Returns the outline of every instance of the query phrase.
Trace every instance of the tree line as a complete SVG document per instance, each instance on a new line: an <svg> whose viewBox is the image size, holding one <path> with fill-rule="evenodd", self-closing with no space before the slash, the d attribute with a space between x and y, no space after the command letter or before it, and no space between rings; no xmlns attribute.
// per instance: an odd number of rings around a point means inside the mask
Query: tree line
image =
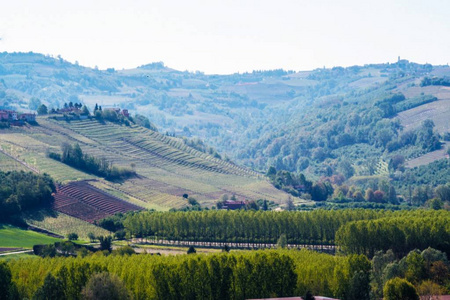
<svg viewBox="0 0 450 300"><path fill-rule="evenodd" d="M107 161L105 157L99 158L95 157L84 153L78 143L73 146L67 143L61 145L62 154L51 152L49 153L49 157L59 161L80 170L103 177L108 180L123 179L136 176L136 172L130 169L118 167Z"/></svg>
<svg viewBox="0 0 450 300"><path fill-rule="evenodd" d="M271 250L245 251L204 255L162 256L143 254L137 255L132 251L117 249L111 254L105 251L85 256L9 260L0 264L0 288L4 293L0 295L0 299L109 299L241 299L275 297L313 294L339 298L344 300L377 299L419 299L418 295L429 297L448 293L450 281L449 262L445 253L432 248L427 248L423 251L415 250L400 258L392 250L376 252L371 261L364 255L335 256L304 250ZM99 276L103 277L103 284L95 283ZM108 295L112 289L115 293L106 298L99 295ZM89 294L96 294L96 298L89 297ZM405 293L409 295L414 298L405 298ZM116 298L119 293L123 298Z"/></svg>
<svg viewBox="0 0 450 300"><path fill-rule="evenodd" d="M296 294L304 295L310 290L323 295L345 297L344 299L359 299L347 296L352 294L352 282L355 273L363 272L368 274L370 270L370 260L359 255L338 257L306 251L276 251L272 250L201 255L166 256L142 255L104 256L100 253L82 258L65 258L65 257L12 260L0 266L11 274L13 289L17 298L42 299L35 296L54 289L48 289L51 284L59 287L61 299L79 299L91 279L95 274L107 272L118 276L134 299L241 299L292 296ZM369 287L367 279L363 289L368 293Z"/></svg>
<svg viewBox="0 0 450 300"><path fill-rule="evenodd" d="M0 287L10 299L48 299L51 294L54 299L96 299L88 296L96 293L98 299L240 299L278 297L300 295L320 295L347 300L376 299L419 299L418 295L429 297L448 293L448 286L450 282L449 262L445 253L432 248L427 248L423 251L413 250L402 257L397 256L392 250L376 252L371 261L364 255L335 256L306 250L268 250L227 252L205 255L196 254L172 256L163 256L144 254L136 254L132 251L113 250L113 254L104 251L86 256L26 259L11 260L5 263L0 263ZM116 292L106 298L99 297L108 294L112 290ZM103 278L103 284L96 282L99 276ZM120 294L122 298L116 298Z"/></svg>
<svg viewBox="0 0 450 300"><path fill-rule="evenodd" d="M224 242L275 243L282 234L286 234L287 242L291 244L336 244L336 232L347 223L360 220L380 220L379 224L393 219L397 222L414 220L440 220L439 226L450 220L449 212L443 211L421 210L407 211L396 211L353 209L335 210L322 210L306 211L285 211L281 212L269 211L220 211L213 210L207 211L185 212L140 212L127 215L122 219L123 226L130 236L189 241ZM445 241L446 235L435 234L435 237ZM405 228L410 224L420 224L419 221L411 223L405 223ZM340 238L339 242L345 247L344 239ZM438 227L445 230L448 237L448 229ZM383 247L375 250L386 250ZM415 226L407 230L413 231ZM398 244L393 239L392 244ZM428 241L428 237L424 240Z"/></svg>
<svg viewBox="0 0 450 300"><path fill-rule="evenodd" d="M349 253L365 254L372 257L376 251L392 249L397 255L404 255L414 249L424 249L428 247L432 247L450 255L450 229L448 225L450 222L450 213L447 211L437 211L430 213L396 216L385 218L366 220L353 221L343 225L336 231L336 244L340 245L343 251Z"/></svg>

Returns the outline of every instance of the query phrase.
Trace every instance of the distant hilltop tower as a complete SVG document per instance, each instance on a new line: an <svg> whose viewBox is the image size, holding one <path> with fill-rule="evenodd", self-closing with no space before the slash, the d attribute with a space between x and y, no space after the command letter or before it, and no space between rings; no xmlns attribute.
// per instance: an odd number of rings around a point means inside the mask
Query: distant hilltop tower
<svg viewBox="0 0 450 300"><path fill-rule="evenodd" d="M405 65L409 64L409 60L405 59L401 59L401 58L399 55L398 58L397 64Z"/></svg>

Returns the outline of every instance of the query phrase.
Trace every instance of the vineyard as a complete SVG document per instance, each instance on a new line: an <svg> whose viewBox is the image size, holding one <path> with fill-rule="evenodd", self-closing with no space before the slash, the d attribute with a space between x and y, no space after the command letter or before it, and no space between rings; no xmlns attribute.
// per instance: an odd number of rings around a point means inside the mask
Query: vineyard
<svg viewBox="0 0 450 300"><path fill-rule="evenodd" d="M57 121L46 117L38 117L39 126L5 129L0 136L0 145L5 154L0 153L0 170L7 170L16 165L20 168L49 174L57 181L63 183L84 180L98 180L93 185L124 200L145 208L152 208L158 210L165 210L184 207L188 204L182 195L186 194L196 199L202 205L211 206L224 195L235 196L240 200L252 200L265 199L282 204L287 198L287 194L276 189L260 174L187 146L182 139L172 137L135 125L128 126L94 120ZM126 168L132 168L139 176L120 182L111 182L68 166L47 156L49 152L60 152L62 143L74 144L78 143L85 154L105 159L116 166ZM299 199L293 199L298 203L304 202ZM81 211L85 206L78 206ZM27 163L22 166L19 162Z"/></svg>
<svg viewBox="0 0 450 300"><path fill-rule="evenodd" d="M54 210L85 221L92 223L95 221L117 213L124 213L130 211L142 210L142 208L133 204L124 201L116 197L106 193L92 186L86 181L81 181L77 182L73 182L57 188L57 192L54 197Z"/></svg>
<svg viewBox="0 0 450 300"><path fill-rule="evenodd" d="M27 223L35 227L44 229L50 232L65 236L71 233L76 233L80 239L88 240L88 233L92 233L96 236L104 236L109 235L109 232L101 228L87 222L62 213L46 209L37 211L24 214L24 218Z"/></svg>

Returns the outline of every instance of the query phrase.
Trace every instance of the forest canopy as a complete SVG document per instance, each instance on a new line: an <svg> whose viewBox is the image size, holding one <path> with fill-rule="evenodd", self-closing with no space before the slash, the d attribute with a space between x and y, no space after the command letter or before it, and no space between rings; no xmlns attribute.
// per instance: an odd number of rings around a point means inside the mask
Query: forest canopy
<svg viewBox="0 0 450 300"><path fill-rule="evenodd" d="M49 206L53 200L52 194L55 190L55 186L51 177L46 174L35 174L31 172L18 171L6 172L7 173L0 171L0 217L5 220L9 219L12 216L31 209Z"/></svg>

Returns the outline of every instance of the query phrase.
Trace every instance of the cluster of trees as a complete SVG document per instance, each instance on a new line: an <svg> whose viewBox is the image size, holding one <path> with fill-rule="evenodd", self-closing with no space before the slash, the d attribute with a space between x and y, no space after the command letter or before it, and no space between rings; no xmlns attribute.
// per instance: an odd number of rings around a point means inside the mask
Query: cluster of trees
<svg viewBox="0 0 450 300"><path fill-rule="evenodd" d="M404 197L408 199L412 198L413 194L419 195L420 190L426 190L426 197L419 197L420 201L412 204L419 204L436 196L436 193L433 193L433 187L436 188L442 185L448 185L449 181L449 176L450 160L446 159L440 159L429 164L409 169L403 174L394 177L392 184L395 185L396 189L403 193ZM443 201L448 201L448 199L440 199Z"/></svg>
<svg viewBox="0 0 450 300"><path fill-rule="evenodd" d="M383 203L387 203L395 205L399 204L399 201L395 187L386 180L382 180L377 184L372 187L367 188L366 190L359 188L354 185L350 186L350 187L344 184L339 186L335 186L333 193L330 198L332 202L345 202L349 201L358 202Z"/></svg>
<svg viewBox="0 0 450 300"><path fill-rule="evenodd" d="M394 109L397 113L400 112L407 110L438 100L438 98L434 96L430 95L420 95L407 100L397 104L394 107Z"/></svg>
<svg viewBox="0 0 450 300"><path fill-rule="evenodd" d="M35 174L31 172L18 171L6 172L0 172L0 219L5 220L10 220L11 217L25 211L36 208L40 208L49 206L53 200L52 194L55 190L55 186L51 177L46 174Z"/></svg>
<svg viewBox="0 0 450 300"><path fill-rule="evenodd" d="M34 245L33 250L34 254L40 256L44 258L49 257L51 258L59 256L68 257L70 256L75 257L84 257L90 254L92 254L98 251L101 251L103 255L108 255L111 253L114 255L123 255L123 253L136 253L132 248L128 246L119 248L115 250L112 250L112 236L91 236L90 239L92 243L97 239L101 247L97 248L89 245L83 245L72 242L69 234L69 240L61 242L55 242L54 244L40 245Z"/></svg>
<svg viewBox="0 0 450 300"><path fill-rule="evenodd" d="M62 154L51 152L49 153L49 157L62 162L73 167L98 176L104 177L109 180L125 179L131 177L136 176L136 172L130 169L118 167L113 165L104 158L98 158L84 153L78 143L73 146L65 142L61 147L62 151Z"/></svg>
<svg viewBox="0 0 450 300"><path fill-rule="evenodd" d="M212 147L207 146L200 138L189 139L185 137L182 137L184 144L197 150L201 152L209 154L214 157L220 159L222 158L220 154Z"/></svg>
<svg viewBox="0 0 450 300"><path fill-rule="evenodd" d="M371 293L373 298L378 299L385 297L385 299L419 299L418 294L427 298L424 299L434 299L435 296L447 293L450 275L449 269L450 265L446 254L433 248L428 248L422 251L413 250L403 257L396 256L393 251L380 251L376 253L372 260L372 266L370 274L371 283ZM409 294L411 298L406 297L405 293ZM414 298L410 295L416 295Z"/></svg>
<svg viewBox="0 0 450 300"><path fill-rule="evenodd" d="M409 196L409 200L412 205L428 207L434 209L441 209L449 206L450 200L450 184L445 185L439 185L433 190L429 185L423 186L417 186L412 192Z"/></svg>
<svg viewBox="0 0 450 300"><path fill-rule="evenodd" d="M302 211L285 211L281 212L244 210L236 211L219 211L183 212L140 212L127 216L123 221L123 226L131 236L140 237L154 237L177 240L216 242L239 242L262 243L275 243L282 234L286 235L288 243L297 244L334 244L336 232L343 226L349 222L359 220L374 220L379 219L383 222L419 218L436 218L440 220L448 221L449 217L448 212L419 210L415 211L388 211L378 210L349 209L345 210L316 210L308 212ZM345 246L345 240L341 239L340 243ZM399 245L403 242L398 240Z"/></svg>
<svg viewBox="0 0 450 300"><path fill-rule="evenodd" d="M429 78L431 77L426 77L424 78L423 78L420 84L420 86L428 86L432 85L441 86L450 86L450 78L448 77L435 77Z"/></svg>
<svg viewBox="0 0 450 300"><path fill-rule="evenodd" d="M386 251L391 248L398 255L402 256L414 249L424 249L428 247L432 247L450 255L450 229L448 225L450 222L450 213L447 211L423 211L419 210L377 219L352 221L340 226L336 233L336 244L340 246L345 253L351 253L364 254L371 257L379 250Z"/></svg>
<svg viewBox="0 0 450 300"><path fill-rule="evenodd" d="M148 118L142 115L138 114L136 114L133 118L134 122L138 125L149 129L157 132L158 130L156 126L152 123L150 121Z"/></svg>
<svg viewBox="0 0 450 300"><path fill-rule="evenodd" d="M123 124L127 126L130 126L134 121L132 117L127 117L120 113L118 113L114 110L108 109L103 110L101 106L97 106L99 105L97 103L94 108L94 112L93 113L95 118L100 121L106 120L114 123Z"/></svg>
<svg viewBox="0 0 450 300"><path fill-rule="evenodd" d="M432 102L437 100L437 97L430 95L422 95L407 99L404 95L400 93L401 94L394 94L391 96L384 98L383 100L377 101L375 105L383 111L383 117L388 118L395 116L398 113L421 105Z"/></svg>
<svg viewBox="0 0 450 300"><path fill-rule="evenodd" d="M355 184L349 185L345 184L345 177L339 174L321 178L316 182L308 181L302 173L298 175L287 171L276 171L275 167L270 167L267 174L273 185L277 188L304 199L311 199L315 201L328 201L324 203L317 203L316 206L333 208L348 207L383 208L408 209L412 206L423 206L438 209L444 208L450 200L450 185L445 185L447 179L448 159L433 162L429 165L408 170L406 174L392 180L383 179L375 180L368 180L363 184ZM390 162L391 167L396 169L405 162L403 157L393 157ZM430 185L420 185L426 181L425 177L432 177ZM370 206L373 204L380 204L385 206ZM305 207L296 207L295 209L305 209ZM404 204L396 208L395 205ZM399 196L399 191L404 194Z"/></svg>
<svg viewBox="0 0 450 300"><path fill-rule="evenodd" d="M285 191L295 196L316 201L322 201L329 200L335 202L361 202L382 203L399 204L396 191L393 185L385 180L376 185L375 190L369 187L366 191L353 185L350 187L342 183L346 180L343 175L334 175L330 177L325 177L314 183L311 181L306 180L305 176L301 173L297 175L288 171L276 171L275 167L270 167L267 174L273 185L277 188Z"/></svg>
<svg viewBox="0 0 450 300"><path fill-rule="evenodd" d="M295 174L288 171L282 171L284 170L277 171L275 167L271 166L268 170L266 174L269 178L274 186L278 189L283 190L295 196L299 196L302 192L306 192L310 193L313 185L311 181L307 181L304 175L300 173L298 176Z"/></svg>
<svg viewBox="0 0 450 300"><path fill-rule="evenodd" d="M75 101L75 103L71 101L67 102L69 103L64 103L63 106L64 109L73 108L77 110L80 110L85 106L81 103L76 103Z"/></svg>
<svg viewBox="0 0 450 300"><path fill-rule="evenodd" d="M278 207L278 203L277 205L274 201L269 201L265 199L259 199L255 201L253 200L248 200L242 201L243 203L242 207L239 209L250 210L255 210L253 211L261 210L265 211L273 209L274 207ZM219 201L216 202L216 207L213 206L213 209L217 208L218 209L224 209L224 206L226 206L226 202L229 201L238 201L237 197L233 194L230 198L228 194L224 194ZM207 206L205 209L208 210Z"/></svg>
<svg viewBox="0 0 450 300"><path fill-rule="evenodd" d="M124 229L123 220L127 214L128 215L134 214L134 212L129 212L125 214L119 213L118 213L112 216L102 219L98 221L95 221L95 224L111 232L114 232L114 237L119 240L123 240L125 238L126 234L125 230ZM90 232L91 236L90 237L91 241L95 240L97 238L91 233Z"/></svg>
<svg viewBox="0 0 450 300"><path fill-rule="evenodd" d="M53 108L49 110L48 109L46 105L42 104L38 107L37 111L39 115L44 115L48 113L53 114L65 113L73 114L88 115L90 114L89 110L86 105L84 105L80 103L70 101L67 103L66 101L63 105L63 109L57 108ZM78 99L77 96L76 99Z"/></svg>
<svg viewBox="0 0 450 300"><path fill-rule="evenodd" d="M78 299L87 295L87 290L94 285L89 282L101 274L107 273L123 284L115 284L121 286L119 295L129 295L136 299L240 299L278 297L298 295L305 295L310 289L313 293L344 299L365 299L357 297L369 293L370 287L367 277L370 271L370 262L363 256L338 257L306 251L255 251L204 255L166 256L136 255L112 256L93 255L82 258L65 258L61 257L41 259L13 260L1 265L0 272L10 274L6 281L8 286L13 286L17 297L43 299L50 293L58 293L60 299ZM106 284L96 292L108 293ZM363 279L360 274L366 274ZM118 299L114 297L107 299Z"/></svg>

